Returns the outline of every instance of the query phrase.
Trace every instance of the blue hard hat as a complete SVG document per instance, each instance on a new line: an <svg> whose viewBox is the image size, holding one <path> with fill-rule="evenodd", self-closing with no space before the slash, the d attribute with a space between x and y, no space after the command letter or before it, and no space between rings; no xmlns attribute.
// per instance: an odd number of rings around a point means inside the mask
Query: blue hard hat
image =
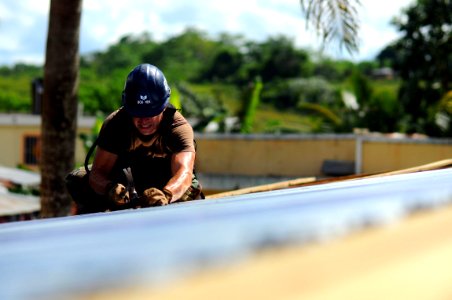
<svg viewBox="0 0 452 300"><path fill-rule="evenodd" d="M126 80L122 97L122 102L124 107L129 114L134 117L152 117L161 113L166 107L168 105L171 92L170 88L162 71L153 65L149 64L140 64L129 73Z"/></svg>

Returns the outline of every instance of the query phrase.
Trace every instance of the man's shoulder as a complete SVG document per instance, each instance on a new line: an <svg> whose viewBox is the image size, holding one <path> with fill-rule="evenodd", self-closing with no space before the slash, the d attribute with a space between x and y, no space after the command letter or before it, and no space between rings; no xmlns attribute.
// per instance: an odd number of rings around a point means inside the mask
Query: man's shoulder
<svg viewBox="0 0 452 300"><path fill-rule="evenodd" d="M111 114L106 117L99 135L98 145L105 150L109 152L117 154L122 153L124 147L128 145L130 134L130 123L126 121L128 116L122 108L121 108L111 113Z"/></svg>
<svg viewBox="0 0 452 300"><path fill-rule="evenodd" d="M117 110L111 113L106 117L104 121L104 125L108 125L113 126L118 125L125 124L128 122L129 118L127 114L123 108L122 107Z"/></svg>
<svg viewBox="0 0 452 300"><path fill-rule="evenodd" d="M176 111L174 114L172 126L175 127L176 127L187 124L189 125L188 121L185 118L179 111Z"/></svg>
<svg viewBox="0 0 452 300"><path fill-rule="evenodd" d="M174 153L183 152L196 152L194 141L194 135L193 128L185 118L180 112L176 111L174 114L173 120L170 132L169 144L172 146L170 147Z"/></svg>
<svg viewBox="0 0 452 300"><path fill-rule="evenodd" d="M120 108L114 111L108 115L105 119L105 121L109 121L113 119L126 119L127 117L126 111L122 108L124 107L120 107Z"/></svg>

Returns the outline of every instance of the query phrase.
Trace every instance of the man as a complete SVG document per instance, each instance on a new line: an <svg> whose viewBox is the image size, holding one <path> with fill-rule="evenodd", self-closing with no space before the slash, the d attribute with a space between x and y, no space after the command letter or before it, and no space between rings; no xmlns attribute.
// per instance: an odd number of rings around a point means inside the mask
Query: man
<svg viewBox="0 0 452 300"><path fill-rule="evenodd" d="M122 97L123 106L106 118L101 128L97 142L97 148L90 174L78 171L67 176L67 187L77 205L77 213L82 213L138 207L157 206L200 198L202 194L194 172L195 154L195 146L193 129L179 112L169 104L170 90L164 75L158 68L150 64L141 64L134 68L127 77ZM89 185L82 188L82 184Z"/></svg>

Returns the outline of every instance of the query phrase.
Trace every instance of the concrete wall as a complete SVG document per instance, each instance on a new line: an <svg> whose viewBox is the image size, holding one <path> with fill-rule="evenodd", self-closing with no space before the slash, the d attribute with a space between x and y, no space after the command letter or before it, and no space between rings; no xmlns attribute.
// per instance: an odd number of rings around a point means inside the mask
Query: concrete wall
<svg viewBox="0 0 452 300"><path fill-rule="evenodd" d="M297 135L278 136L264 135L196 135L198 153L197 160L197 168L199 172L213 174L225 174L238 175L261 176L269 175L291 177L310 176L319 174L322 163L326 159L353 161L355 156L355 142L352 135L326 135L322 136L316 135L307 135L303 136Z"/></svg>
<svg viewBox="0 0 452 300"><path fill-rule="evenodd" d="M419 140L405 139L366 138L365 138L364 136L362 148L362 173L374 173L397 170L412 167L437 161L452 158L452 139L423 139Z"/></svg>
<svg viewBox="0 0 452 300"><path fill-rule="evenodd" d="M443 159L452 158L452 139L421 139L376 137L361 135L329 135L286 135L282 136L266 135L211 135L198 134L196 137L198 149L197 162L197 170L201 173L258 176L282 176L289 177L322 176L322 165L325 160L352 161L356 163L356 173L374 173L411 167Z"/></svg>

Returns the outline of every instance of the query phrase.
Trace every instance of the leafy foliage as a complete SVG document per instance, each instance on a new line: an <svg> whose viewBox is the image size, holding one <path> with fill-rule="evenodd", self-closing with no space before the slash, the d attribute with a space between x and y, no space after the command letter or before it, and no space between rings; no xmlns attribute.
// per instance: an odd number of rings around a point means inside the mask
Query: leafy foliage
<svg viewBox="0 0 452 300"><path fill-rule="evenodd" d="M452 115L448 112L441 109L440 101L452 88L451 80L452 76L452 19L451 15L452 7L452 2L448 0L419 0L403 12L402 16L394 20L394 24L403 36L396 42L385 49L381 56L392 62L393 66L399 73L403 81L399 91L399 99L405 112L405 125L409 132L420 132L438 136L452 136ZM440 113L445 118L447 126L440 126L437 121Z"/></svg>
<svg viewBox="0 0 452 300"><path fill-rule="evenodd" d="M209 94L201 93L196 94L185 84L177 84L176 86L180 99L181 109L186 117L190 117L195 119L193 126L194 131L203 131L212 121L219 125L219 131L225 131L225 121L227 114L222 102L218 101L218 99L213 97Z"/></svg>
<svg viewBox="0 0 452 300"><path fill-rule="evenodd" d="M34 78L42 77L42 68L34 66L21 64L18 64L10 68L6 67L0 67L0 111L9 112L30 112L32 104L31 101L31 83Z"/></svg>
<svg viewBox="0 0 452 300"><path fill-rule="evenodd" d="M179 35L170 38L142 56L142 61L150 62L158 66L163 70L169 82L178 81L194 81L199 75L205 67L211 63L213 59L214 47L215 43L207 38L204 32L189 28L186 31Z"/></svg>
<svg viewBox="0 0 452 300"><path fill-rule="evenodd" d="M307 21L313 25L318 34L322 39L324 44L328 44L337 38L340 48L345 47L349 53L355 53L358 49L358 33L359 27L358 16L356 8L351 2L355 2L356 6L359 4L359 0L352 1L334 0L323 1L311 0L300 0L304 12L306 16Z"/></svg>
<svg viewBox="0 0 452 300"><path fill-rule="evenodd" d="M251 133L253 125L257 108L260 102L260 96L263 86L262 80L258 77L250 87L250 93L248 93L245 105L245 109L243 110L243 114L241 124L240 133Z"/></svg>

